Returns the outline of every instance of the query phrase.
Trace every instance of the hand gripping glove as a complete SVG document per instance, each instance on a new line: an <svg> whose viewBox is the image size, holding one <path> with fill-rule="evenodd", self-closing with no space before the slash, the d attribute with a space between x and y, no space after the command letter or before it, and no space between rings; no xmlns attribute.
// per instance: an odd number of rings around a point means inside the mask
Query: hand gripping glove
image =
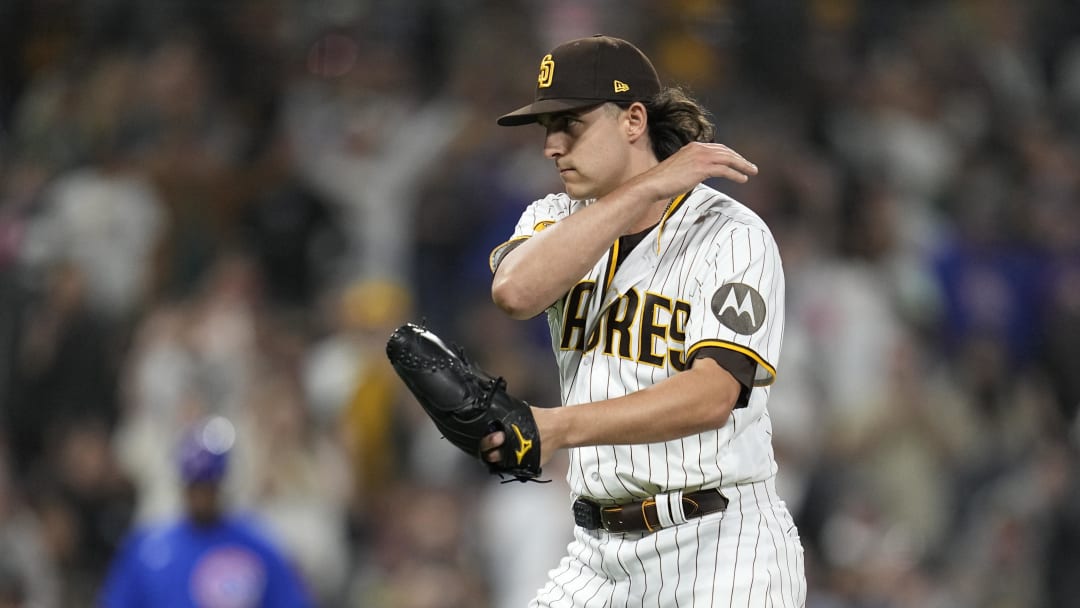
<svg viewBox="0 0 1080 608"><path fill-rule="evenodd" d="M408 322L394 331L387 343L387 355L395 370L446 439L468 454L481 459L493 474L510 475L521 481L533 480L540 475L540 438L529 404L508 394L502 377L493 377L468 360L460 347L450 346L426 328ZM479 450L482 437L501 430L507 438L499 450L503 457L497 462L487 462Z"/></svg>

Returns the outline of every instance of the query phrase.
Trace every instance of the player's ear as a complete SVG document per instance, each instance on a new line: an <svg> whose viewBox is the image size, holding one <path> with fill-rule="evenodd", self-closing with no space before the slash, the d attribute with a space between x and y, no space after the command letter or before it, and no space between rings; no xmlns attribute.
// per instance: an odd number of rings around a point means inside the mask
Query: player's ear
<svg viewBox="0 0 1080 608"><path fill-rule="evenodd" d="M624 126L626 134L630 142L633 143L648 132L648 119L647 112L644 105L640 102L634 102L624 111Z"/></svg>

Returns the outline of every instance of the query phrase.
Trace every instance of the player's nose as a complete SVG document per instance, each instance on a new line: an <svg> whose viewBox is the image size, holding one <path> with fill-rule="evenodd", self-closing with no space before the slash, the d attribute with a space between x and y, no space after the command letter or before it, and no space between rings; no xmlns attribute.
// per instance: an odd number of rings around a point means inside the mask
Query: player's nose
<svg viewBox="0 0 1080 608"><path fill-rule="evenodd" d="M554 160L565 154L566 149L565 134L555 131L549 130L545 136L544 153L546 158Z"/></svg>

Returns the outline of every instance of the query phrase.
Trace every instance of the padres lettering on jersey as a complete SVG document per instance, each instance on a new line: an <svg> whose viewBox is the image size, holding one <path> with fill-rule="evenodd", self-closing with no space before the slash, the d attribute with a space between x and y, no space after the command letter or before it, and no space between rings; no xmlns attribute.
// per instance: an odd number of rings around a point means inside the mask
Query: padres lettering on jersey
<svg viewBox="0 0 1080 608"><path fill-rule="evenodd" d="M766 400L779 354L784 320L784 279L777 248L765 223L745 206L707 186L701 185L674 202L663 219L616 267L617 245L547 313L559 371L563 404L568 406L618 397L641 390L685 369L701 347L726 348L752 360L757 367L747 407L736 410L721 429L666 442L646 445L594 446L571 450L568 477L574 495L617 501L645 497L673 489L692 489L766 480L776 472ZM515 244L588 204L558 193L532 203L522 216L512 239L492 252L492 268Z"/></svg>
<svg viewBox="0 0 1080 608"><path fill-rule="evenodd" d="M598 348L602 354L657 367L671 366L678 370L685 369L684 343L686 323L690 313L690 302L667 298L661 294L641 293L636 289L631 289L610 306L586 338L587 319L582 313L582 301L595 290L595 282L583 281L573 287L567 297L560 349L588 352Z"/></svg>

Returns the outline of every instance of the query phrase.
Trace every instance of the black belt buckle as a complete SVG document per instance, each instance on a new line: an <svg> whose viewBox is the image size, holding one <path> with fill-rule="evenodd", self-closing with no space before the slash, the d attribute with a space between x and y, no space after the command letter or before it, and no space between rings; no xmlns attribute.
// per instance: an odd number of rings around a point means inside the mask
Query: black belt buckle
<svg viewBox="0 0 1080 608"><path fill-rule="evenodd" d="M599 504L584 498L578 498L573 504L573 512L576 525L589 530L594 530L602 528L603 524L601 516L601 509Z"/></svg>

